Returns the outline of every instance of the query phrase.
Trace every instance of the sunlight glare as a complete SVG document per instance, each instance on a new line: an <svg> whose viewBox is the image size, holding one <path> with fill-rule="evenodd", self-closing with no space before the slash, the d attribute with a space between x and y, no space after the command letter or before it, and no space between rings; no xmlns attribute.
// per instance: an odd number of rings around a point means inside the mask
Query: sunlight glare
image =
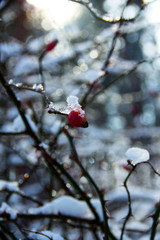
<svg viewBox="0 0 160 240"><path fill-rule="evenodd" d="M47 21L51 28L52 26L56 24L60 27L64 26L72 21L74 21L81 13L82 8L81 7L79 4L76 4L68 0L26 0L27 2L35 7L42 12L43 15L46 23Z"/></svg>
<svg viewBox="0 0 160 240"><path fill-rule="evenodd" d="M160 23L160 16L159 12L160 8L160 1L153 1L153 2L152 4L152 0L151 3L149 7L148 9L147 7L146 14L146 18L149 23L153 24Z"/></svg>

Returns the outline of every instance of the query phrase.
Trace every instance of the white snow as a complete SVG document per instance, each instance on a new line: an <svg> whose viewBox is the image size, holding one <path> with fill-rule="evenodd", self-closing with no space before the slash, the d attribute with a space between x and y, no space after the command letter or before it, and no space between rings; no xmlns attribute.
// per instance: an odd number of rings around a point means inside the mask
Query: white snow
<svg viewBox="0 0 160 240"><path fill-rule="evenodd" d="M79 105L78 97L74 96L69 96L66 101L67 101L67 105L69 106L67 106L69 111L75 110L76 109L80 111L80 114L78 115L82 115L86 113L84 112L86 111L82 110L80 103Z"/></svg>
<svg viewBox="0 0 160 240"><path fill-rule="evenodd" d="M38 71L38 59L36 57L30 56L25 56L21 58L17 64L14 70L14 75L17 76L18 76L31 73L37 71Z"/></svg>
<svg viewBox="0 0 160 240"><path fill-rule="evenodd" d="M40 38L32 39L30 40L26 47L27 49L28 50L33 53L37 53L41 51L40 50L44 47L44 37L38 37Z"/></svg>
<svg viewBox="0 0 160 240"><path fill-rule="evenodd" d="M70 196L62 196L50 202L45 204L41 207L35 208L30 208L29 211L30 214L63 214L63 215L75 217L80 218L85 218L92 219L94 218L93 214L89 208L85 201L78 200ZM101 221L103 221L103 215L100 202L98 199L92 199L91 202L96 210L99 216Z"/></svg>
<svg viewBox="0 0 160 240"><path fill-rule="evenodd" d="M87 82L88 81L90 83L92 83L97 79L100 77L102 77L104 75L104 71L97 71L93 69L89 69L85 74L84 76Z"/></svg>
<svg viewBox="0 0 160 240"><path fill-rule="evenodd" d="M43 231L38 234L39 233L31 233L29 234L29 238L33 239L34 240L46 240L50 238L50 239L57 240L64 240L64 238L59 235L59 234L51 232L52 231Z"/></svg>
<svg viewBox="0 0 160 240"><path fill-rule="evenodd" d="M0 180L0 191L6 191L4 190L12 192L17 192L21 193L22 192L19 187L18 182L15 181L11 182L3 180Z"/></svg>
<svg viewBox="0 0 160 240"><path fill-rule="evenodd" d="M22 49L23 49L21 45L17 42L16 41L12 41L12 42L5 43L1 43L1 54L4 54L8 57L14 56L20 53L21 53Z"/></svg>
<svg viewBox="0 0 160 240"><path fill-rule="evenodd" d="M90 49L92 45L92 42L90 41L83 41L85 42L75 44L74 48L75 46L75 50L77 53L81 53Z"/></svg>
<svg viewBox="0 0 160 240"><path fill-rule="evenodd" d="M14 220L15 219L16 219L18 211L10 207L7 203L3 202L0 208L0 214L1 214L5 213L10 215L10 219Z"/></svg>
<svg viewBox="0 0 160 240"><path fill-rule="evenodd" d="M59 120L55 120L53 126L51 126L50 130L53 134L57 134L61 126L61 121Z"/></svg>
<svg viewBox="0 0 160 240"><path fill-rule="evenodd" d="M128 160L133 161L134 165L135 164L149 160L150 156L148 151L145 149L140 148L136 147L132 147L134 148L129 148L126 153L126 155L128 159Z"/></svg>
<svg viewBox="0 0 160 240"><path fill-rule="evenodd" d="M23 131L25 130L25 126L20 115L19 115L14 119L13 124L13 130L16 131ZM25 115L33 131L37 132L38 131L37 127L33 121L32 120L30 116L29 115Z"/></svg>
<svg viewBox="0 0 160 240"><path fill-rule="evenodd" d="M81 109L81 105L79 104L78 97L74 96L69 96L66 101L67 101L68 107L72 109Z"/></svg>

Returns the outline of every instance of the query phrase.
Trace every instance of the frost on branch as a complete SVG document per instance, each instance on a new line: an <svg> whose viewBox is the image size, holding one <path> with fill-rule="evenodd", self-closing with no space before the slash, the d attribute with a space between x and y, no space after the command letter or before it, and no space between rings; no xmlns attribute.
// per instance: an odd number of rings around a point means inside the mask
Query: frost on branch
<svg viewBox="0 0 160 240"><path fill-rule="evenodd" d="M3 202L0 208L0 215L4 213L9 214L11 220L12 219L13 220L17 218L17 212L18 214L17 210L14 209L10 207L7 203Z"/></svg>
<svg viewBox="0 0 160 240"><path fill-rule="evenodd" d="M126 153L126 155L128 159L128 160L133 161L134 164L140 163L141 162L148 161L150 157L149 152L145 149L134 147L133 148L129 148Z"/></svg>

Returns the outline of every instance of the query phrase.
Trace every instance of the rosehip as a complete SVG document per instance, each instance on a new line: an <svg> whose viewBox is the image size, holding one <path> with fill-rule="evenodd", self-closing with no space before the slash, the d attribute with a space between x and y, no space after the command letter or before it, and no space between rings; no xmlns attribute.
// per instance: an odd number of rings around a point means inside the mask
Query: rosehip
<svg viewBox="0 0 160 240"><path fill-rule="evenodd" d="M135 116L141 113L140 107L137 105L132 105L131 110L132 115Z"/></svg>
<svg viewBox="0 0 160 240"><path fill-rule="evenodd" d="M54 40L50 42L46 45L46 51L48 52L54 49L58 42L58 40Z"/></svg>
<svg viewBox="0 0 160 240"><path fill-rule="evenodd" d="M82 114L80 110L73 110L69 113L68 118L68 120L71 125L75 127L79 127L86 128L88 127L88 123L86 119L86 114L84 113Z"/></svg>
<svg viewBox="0 0 160 240"><path fill-rule="evenodd" d="M149 95L153 98L159 97L158 96L158 91L154 90L150 90L149 93Z"/></svg>

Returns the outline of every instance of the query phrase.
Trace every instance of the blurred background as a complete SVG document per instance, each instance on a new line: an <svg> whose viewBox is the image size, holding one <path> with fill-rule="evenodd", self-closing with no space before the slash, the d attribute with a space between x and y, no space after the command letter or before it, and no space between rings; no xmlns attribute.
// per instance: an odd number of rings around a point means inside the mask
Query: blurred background
<svg viewBox="0 0 160 240"><path fill-rule="evenodd" d="M55 154L72 176L79 180L84 189L90 192L86 178L78 172L72 161L67 138L62 134L58 135L59 130L66 120L63 116L48 114L47 107L43 105L41 94L21 89L22 85L34 86L34 90L41 82L39 71L39 57L46 44L57 38L58 43L55 49L45 55L42 61L43 76L45 80L45 87L46 93L53 103L56 109L66 109L66 98L70 95L74 95L82 99L89 87L95 80L103 75L102 67L112 46L115 33L119 27L118 23L114 24L104 22L96 19L84 5L72 1L62 0L15 0L6 6L7 1L2 0L0 9L1 19L0 25L1 31L1 44L0 48L1 68L9 84L11 84L18 97L22 101L27 113L35 127L34 129L38 132L39 122L43 111L43 133L41 137L43 143L47 145L50 152ZM119 35L116 40L115 47L107 67L108 74L100 79L93 88L89 98L94 100L87 104L85 109L90 128L84 129L70 128L71 133L74 137L78 153L84 166L96 180L97 184L104 189L105 193L121 186L127 173L123 166L126 162L125 152L130 147L135 146L145 148L151 153L151 162L156 169L160 169L160 96L159 92L160 88L159 80L160 72L160 16L159 12L160 6L160 1L144 1L132 0L123 13L123 18L134 18L139 11L143 4L147 4L135 21L122 24ZM3 179L18 181L23 181L26 177L29 183L23 185L24 189L34 195L36 190L37 196L42 196L46 200L49 192L51 199L56 196L63 195L64 191L57 184L55 178L50 186L50 178L47 174L47 170L41 163L30 179L29 171L39 163L38 154L32 146L31 140L26 136L8 136L0 135L1 158L0 167L0 174ZM0 132L24 131L24 126L17 117L18 112L1 87ZM126 1L122 0L92 0L91 8L95 7L97 12L105 17L120 17ZM130 185L155 189L159 188L160 180L147 166L137 168L137 173L131 179ZM131 73L130 72L139 62L145 60L145 62L141 64ZM108 83L120 78L108 87ZM107 89L98 94L96 94L103 88ZM45 186L48 192L41 191ZM40 180L37 184L37 175ZM57 142L54 146L55 137Z"/></svg>

